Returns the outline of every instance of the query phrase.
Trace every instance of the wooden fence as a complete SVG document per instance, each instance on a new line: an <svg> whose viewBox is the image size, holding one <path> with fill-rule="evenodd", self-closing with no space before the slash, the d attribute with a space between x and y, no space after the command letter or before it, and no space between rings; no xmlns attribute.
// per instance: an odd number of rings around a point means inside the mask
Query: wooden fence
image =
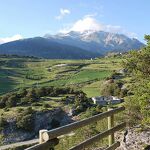
<svg viewBox="0 0 150 150"><path fill-rule="evenodd" d="M114 108L116 109L109 108L107 112L102 113L91 117L86 119L69 124L55 129L49 131L45 130L40 130L39 135L39 144L33 146L26 149L27 150L54 150L54 148L58 143L59 145L59 136L66 134L75 130L93 123L94 122L98 121L107 117L108 119L108 130L107 130L96 135L90 138L75 146L70 149L71 150L81 150L87 147L93 143L98 141L99 140L103 139L103 138L108 136L109 143L109 147L105 150L113 150L119 147L120 143L118 142L115 143L114 137L114 133L126 127L126 123L124 122L114 127L114 114L116 114L126 109L124 107L120 107L118 108Z"/></svg>

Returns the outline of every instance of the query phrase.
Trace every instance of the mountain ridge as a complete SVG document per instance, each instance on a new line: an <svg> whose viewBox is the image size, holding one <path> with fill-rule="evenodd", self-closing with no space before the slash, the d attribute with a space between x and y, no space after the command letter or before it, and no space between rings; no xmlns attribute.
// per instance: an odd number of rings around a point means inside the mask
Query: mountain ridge
<svg viewBox="0 0 150 150"><path fill-rule="evenodd" d="M80 48L68 45L58 43L42 37L35 37L33 38L23 39L3 44L0 45L0 54L15 54L23 56L33 56L42 58L55 59L88 59L93 58L99 55L100 57L100 54L89 52L86 51Z"/></svg>
<svg viewBox="0 0 150 150"><path fill-rule="evenodd" d="M97 31L87 30L89 31L81 32L77 32L73 31L63 34L64 33L53 35L48 35L48 34L43 37L38 37L23 39L11 42L5 43L0 45L0 54L14 54L28 56L33 56L42 58L55 59L88 59L98 57L104 55L109 52L111 51L120 52L124 52L128 51L132 49L139 49L145 45L139 41L140 40L130 38L125 35L101 31Z"/></svg>
<svg viewBox="0 0 150 150"><path fill-rule="evenodd" d="M110 51L127 51L133 49L139 49L144 46L144 44L138 40L134 38L132 38L132 39L123 34L100 31L87 30L83 32L77 32L73 31L66 33L62 34L64 33L57 34L53 36L51 36L45 35L46 38L50 38L52 40L57 40L57 42L64 43L70 45L76 45L81 48L83 48L89 51L94 51L104 54Z"/></svg>

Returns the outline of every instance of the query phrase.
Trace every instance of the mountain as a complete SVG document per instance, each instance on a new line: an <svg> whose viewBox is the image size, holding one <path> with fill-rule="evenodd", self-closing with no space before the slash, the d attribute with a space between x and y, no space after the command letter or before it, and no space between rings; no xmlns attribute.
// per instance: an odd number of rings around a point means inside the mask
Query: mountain
<svg viewBox="0 0 150 150"><path fill-rule="evenodd" d="M24 56L33 56L42 58L57 59L86 59L93 58L97 56L99 56L101 55L95 52L88 52L78 47L73 46L59 43L55 41L51 40L47 38L39 37L34 37L36 38L31 38L20 40L15 41L3 44L0 45L0 54L14 54Z"/></svg>
<svg viewBox="0 0 150 150"><path fill-rule="evenodd" d="M87 30L89 31L80 32L76 32L72 31L68 33L64 34L48 35L43 36L45 37L38 37L19 40L3 44L0 45L0 54L12 54L28 56L33 56L42 58L57 59L85 59L94 58L99 56L104 55L108 52L113 51L120 52L124 52L133 49L139 49L145 45L136 39L132 39L122 34L118 34L101 31L97 31Z"/></svg>
<svg viewBox="0 0 150 150"><path fill-rule="evenodd" d="M74 46L78 46L80 48L88 50L86 51L97 52L101 54L104 54L110 51L118 51L122 52L131 50L132 49L139 49L144 46L144 44L134 38L130 38L125 35L101 31L97 31L87 30L88 31L80 32L76 32L72 31L68 33L62 34L63 33L52 36L50 35L45 35L45 37L54 41L65 44Z"/></svg>

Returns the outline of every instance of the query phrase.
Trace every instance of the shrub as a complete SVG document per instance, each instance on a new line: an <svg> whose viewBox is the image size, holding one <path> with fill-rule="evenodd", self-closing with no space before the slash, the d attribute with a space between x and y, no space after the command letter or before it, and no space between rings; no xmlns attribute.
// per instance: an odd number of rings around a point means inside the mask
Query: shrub
<svg viewBox="0 0 150 150"><path fill-rule="evenodd" d="M5 107L4 110L6 112L10 111L9 110L9 108Z"/></svg>
<svg viewBox="0 0 150 150"><path fill-rule="evenodd" d="M22 129L28 131L32 131L34 128L34 116L33 112L32 107L28 107L27 109L23 111L23 113L18 116L16 122L17 128Z"/></svg>
<svg viewBox="0 0 150 150"><path fill-rule="evenodd" d="M26 96L29 102L35 102L39 99L38 98L36 94L36 92L34 88L33 88L29 90Z"/></svg>
<svg viewBox="0 0 150 150"><path fill-rule="evenodd" d="M7 125L7 121L2 117L0 117L0 130L3 130L6 125Z"/></svg>
<svg viewBox="0 0 150 150"><path fill-rule="evenodd" d="M16 95L13 95L9 97L6 102L6 106L10 108L11 107L15 107L17 104L17 99Z"/></svg>
<svg viewBox="0 0 150 150"><path fill-rule="evenodd" d="M101 94L105 96L116 96L121 97L121 98L126 96L128 91L126 90L128 89L121 89L123 85L122 81L118 81L113 83L110 82L109 84L105 85L103 89L101 90Z"/></svg>
<svg viewBox="0 0 150 150"><path fill-rule="evenodd" d="M25 109L22 108L17 108L17 112L20 113Z"/></svg>
<svg viewBox="0 0 150 150"><path fill-rule="evenodd" d="M24 97L27 95L28 91L24 88L24 89L19 90L18 95L21 97L19 98Z"/></svg>
<svg viewBox="0 0 150 150"><path fill-rule="evenodd" d="M32 114L28 114L30 115L24 115L26 116L22 115L21 116L17 118L17 124L16 124L18 128L28 131L32 131L34 128L34 119Z"/></svg>
<svg viewBox="0 0 150 150"><path fill-rule="evenodd" d="M2 96L2 98L0 100L0 108L2 108L6 107L6 101L8 100L9 96L7 93L6 95Z"/></svg>
<svg viewBox="0 0 150 150"><path fill-rule="evenodd" d="M36 102L34 103L30 104L33 106L40 106L42 105Z"/></svg>
<svg viewBox="0 0 150 150"><path fill-rule="evenodd" d="M49 108L51 106L49 104L45 103L43 105L44 108Z"/></svg>

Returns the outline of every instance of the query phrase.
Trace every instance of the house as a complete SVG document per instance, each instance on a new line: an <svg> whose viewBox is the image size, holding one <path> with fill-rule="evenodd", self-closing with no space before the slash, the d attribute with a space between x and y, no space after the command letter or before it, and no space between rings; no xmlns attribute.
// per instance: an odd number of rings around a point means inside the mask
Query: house
<svg viewBox="0 0 150 150"><path fill-rule="evenodd" d="M124 75L125 74L127 73L127 69L121 69L120 68L119 73Z"/></svg>
<svg viewBox="0 0 150 150"><path fill-rule="evenodd" d="M118 104L123 102L123 99L115 97L116 96L111 96L112 99L110 99L111 104Z"/></svg>
<svg viewBox="0 0 150 150"><path fill-rule="evenodd" d="M103 96L100 96L96 97L92 97L92 100L94 104L104 105L102 106L107 105L108 102L107 97Z"/></svg>
<svg viewBox="0 0 150 150"><path fill-rule="evenodd" d="M118 104L124 101L122 100L124 99L120 99L116 97L112 96L106 97L108 96L100 96L96 97L92 97L92 100L94 104L96 104L104 106L110 104Z"/></svg>

